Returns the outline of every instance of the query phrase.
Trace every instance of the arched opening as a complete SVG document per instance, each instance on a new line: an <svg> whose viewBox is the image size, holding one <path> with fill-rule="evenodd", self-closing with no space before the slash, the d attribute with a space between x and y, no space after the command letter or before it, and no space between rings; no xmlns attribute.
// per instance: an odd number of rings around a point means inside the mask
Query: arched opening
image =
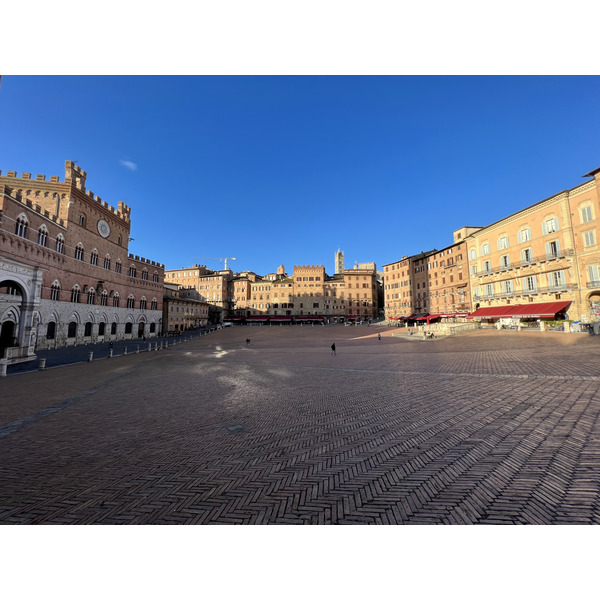
<svg viewBox="0 0 600 600"><path fill-rule="evenodd" d="M590 315L592 318L596 318L600 317L600 291L593 291L588 297L589 309Z"/></svg>
<svg viewBox="0 0 600 600"><path fill-rule="evenodd" d="M68 338L76 338L77 332L77 322L73 321L69 323L68 328Z"/></svg>
<svg viewBox="0 0 600 600"><path fill-rule="evenodd" d="M111 325L111 335L116 335L117 331L117 324L116 322L112 322Z"/></svg>
<svg viewBox="0 0 600 600"><path fill-rule="evenodd" d="M107 325L103 322L99 323L98 331L98 335L100 336L104 336L105 334L105 325Z"/></svg>
<svg viewBox="0 0 600 600"><path fill-rule="evenodd" d="M84 337L91 337L92 333L92 322L89 322L89 321L85 323L84 330Z"/></svg>
<svg viewBox="0 0 600 600"><path fill-rule="evenodd" d="M47 328L46 339L51 340L55 339L56 331L56 322L52 321L48 323Z"/></svg>
<svg viewBox="0 0 600 600"><path fill-rule="evenodd" d="M140 338L144 337L145 325L145 323L144 322L140 322L138 326L138 338Z"/></svg>
<svg viewBox="0 0 600 600"><path fill-rule="evenodd" d="M16 333L16 322L8 320L0 324L0 358L4 357L7 348L15 346L17 344Z"/></svg>
<svg viewBox="0 0 600 600"><path fill-rule="evenodd" d="M150 333L155 333L156 329L156 325L155 323L151 323L150 326Z"/></svg>
<svg viewBox="0 0 600 600"><path fill-rule="evenodd" d="M125 334L131 334L132 332L132 324L131 322L127 322L125 325Z"/></svg>

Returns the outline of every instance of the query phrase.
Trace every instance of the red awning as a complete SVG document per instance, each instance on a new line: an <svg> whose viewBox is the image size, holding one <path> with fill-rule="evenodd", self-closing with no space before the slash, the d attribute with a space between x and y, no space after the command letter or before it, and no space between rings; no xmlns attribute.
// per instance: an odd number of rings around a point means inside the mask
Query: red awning
<svg viewBox="0 0 600 600"><path fill-rule="evenodd" d="M504 305L506 306L488 307L480 308L475 311L468 316L469 319L477 318L480 319L495 319L503 317L507 317L510 311L516 307L513 305Z"/></svg>
<svg viewBox="0 0 600 600"><path fill-rule="evenodd" d="M427 315L423 315L425 316L420 316L412 317L413 320L417 320L419 321L426 320L430 317Z"/></svg>
<svg viewBox="0 0 600 600"><path fill-rule="evenodd" d="M572 301L565 301L561 302L536 303L521 305L515 305L507 316L514 318L551 318L555 317L557 313L564 311L568 308Z"/></svg>
<svg viewBox="0 0 600 600"><path fill-rule="evenodd" d="M470 319L476 318L487 319L510 318L550 318L555 317L557 313L565 311L572 301L564 301L562 302L536 303L517 305L510 305L480 308L467 317Z"/></svg>
<svg viewBox="0 0 600 600"><path fill-rule="evenodd" d="M251 321L265 321L269 319L269 317L267 316L249 316L251 317L247 317L246 320Z"/></svg>
<svg viewBox="0 0 600 600"><path fill-rule="evenodd" d="M275 317L271 317L271 321L291 321L293 317L289 316L273 316Z"/></svg>

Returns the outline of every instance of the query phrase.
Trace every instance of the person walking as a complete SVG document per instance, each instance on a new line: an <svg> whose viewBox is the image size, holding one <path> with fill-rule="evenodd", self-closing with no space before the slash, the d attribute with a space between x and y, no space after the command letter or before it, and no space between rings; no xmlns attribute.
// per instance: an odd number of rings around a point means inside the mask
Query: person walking
<svg viewBox="0 0 600 600"><path fill-rule="evenodd" d="M336 347L334 342L331 346L331 353L332 355L336 355Z"/></svg>
<svg viewBox="0 0 600 600"><path fill-rule="evenodd" d="M378 340L381 341L381 335L382 334L378 333Z"/></svg>
<svg viewBox="0 0 600 600"><path fill-rule="evenodd" d="M250 339L248 338L246 338L246 346L249 346L250 344Z"/></svg>

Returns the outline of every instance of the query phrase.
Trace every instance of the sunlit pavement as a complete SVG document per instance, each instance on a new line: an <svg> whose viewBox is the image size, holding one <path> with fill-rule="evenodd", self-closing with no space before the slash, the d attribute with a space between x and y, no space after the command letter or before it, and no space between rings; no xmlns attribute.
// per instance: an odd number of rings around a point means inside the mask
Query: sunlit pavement
<svg viewBox="0 0 600 600"><path fill-rule="evenodd" d="M600 336L549 332L483 331L452 338L428 340L392 337L393 330L376 327L232 327L163 349L0 378L0 523L109 524L352 524L437 524L600 523Z"/></svg>

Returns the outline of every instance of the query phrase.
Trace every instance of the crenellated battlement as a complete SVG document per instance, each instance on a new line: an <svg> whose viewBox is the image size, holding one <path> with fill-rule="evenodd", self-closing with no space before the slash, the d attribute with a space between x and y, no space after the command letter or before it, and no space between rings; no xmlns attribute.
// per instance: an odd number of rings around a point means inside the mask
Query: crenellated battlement
<svg viewBox="0 0 600 600"><path fill-rule="evenodd" d="M145 258L137 256L139 255L134 255L131 253L129 253L128 256L129 259L134 260L141 263L150 265L151 266L155 266L155 267L164 269L164 264L159 263Z"/></svg>
<svg viewBox="0 0 600 600"><path fill-rule="evenodd" d="M324 265L294 265L293 268L294 270L301 269L324 269Z"/></svg>
<svg viewBox="0 0 600 600"><path fill-rule="evenodd" d="M72 161L65 161L65 177L64 184L72 184L79 190L85 194L85 196L112 213L116 218L120 218L127 223L130 221L131 213L131 208L123 202L119 201L117 208L110 205L85 187L87 173L78 166ZM48 181L46 174L37 174L33 179L31 173L26 172L22 172L20 177L17 176L17 171L8 170L4 176L0 169L0 177L4 177L12 179L16 182L22 182L32 186L29 190L24 184L23 189L18 189L19 195L31 196L39 192L40 188L44 188L43 184L46 183L56 184L61 183L59 176L51 175Z"/></svg>
<svg viewBox="0 0 600 600"><path fill-rule="evenodd" d="M7 171L5 175L2 175L2 171L0 169L0 177L4 176L4 177L18 180L29 181L37 181L42 182L47 181L46 176L41 174L37 174L35 180L32 180L31 173L22 172L21 177L17 177L17 172L12 170ZM60 179L59 176L53 175L49 177L51 183L60 183Z"/></svg>

